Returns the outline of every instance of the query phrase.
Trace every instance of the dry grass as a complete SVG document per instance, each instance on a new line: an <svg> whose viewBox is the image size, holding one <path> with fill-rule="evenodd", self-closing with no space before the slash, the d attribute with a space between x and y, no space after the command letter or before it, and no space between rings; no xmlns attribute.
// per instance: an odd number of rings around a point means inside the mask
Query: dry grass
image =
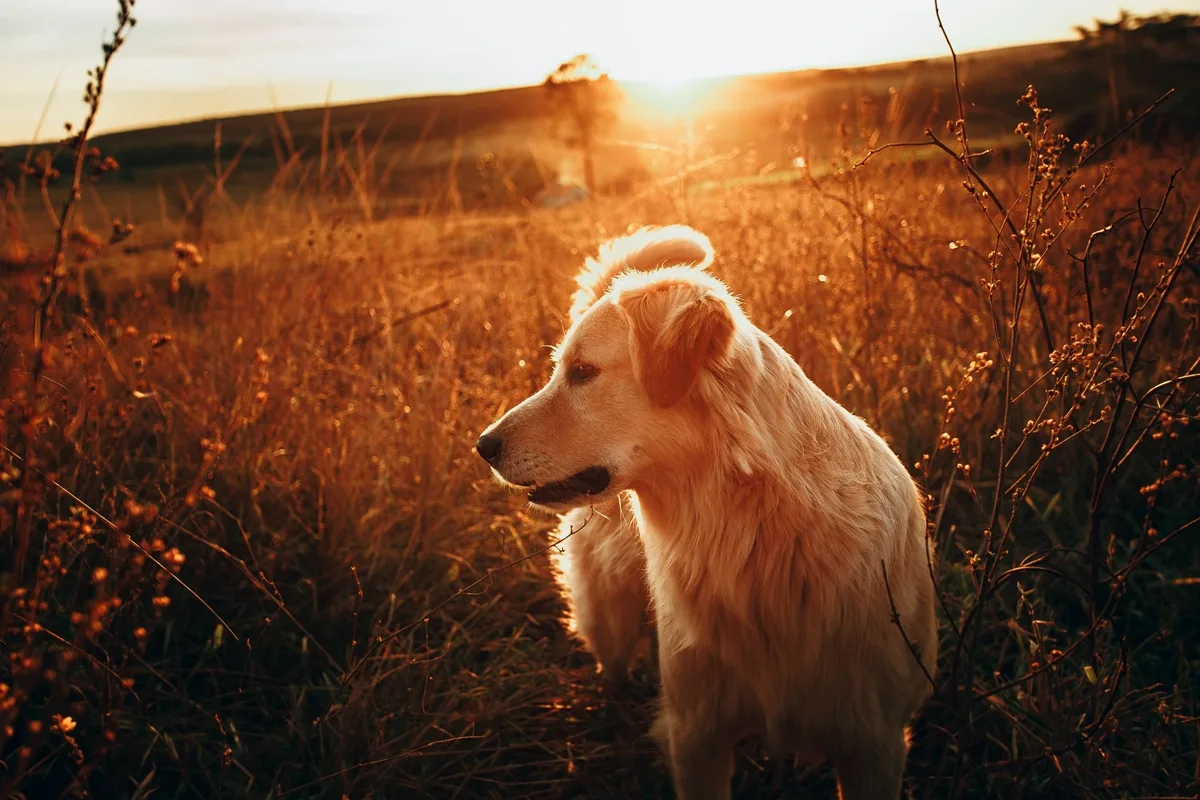
<svg viewBox="0 0 1200 800"><path fill-rule="evenodd" d="M778 339L829 394L879 427L928 490L944 636L937 691L918 721L907 783L913 797L1193 796L1200 786L1199 632L1191 618L1200 566L1197 550L1197 201L1200 167L1193 154L1114 145L1082 166L1028 97L1030 163L994 161L973 175L957 160L890 162L884 152L854 170L848 153L806 184L688 194L679 184L564 212L442 213L366 222L359 192L339 199L297 179L255 204L224 203L197 248L129 255L104 241L63 246L65 262L42 344L31 337L43 285L35 265L1 283L0 508L4 642L0 704L4 796L185 797L645 797L665 795L669 779L645 732L656 676L646 667L627 696L604 696L588 656L565 637L545 558L551 524L496 488L470 449L481 428L542 383L565 319L575 269L598 242L635 224L687 222L709 234L720 253L714 271L742 296L752 319ZM799 787L829 796L832 774L765 758L749 743L739 757L737 796L757 797Z"/></svg>

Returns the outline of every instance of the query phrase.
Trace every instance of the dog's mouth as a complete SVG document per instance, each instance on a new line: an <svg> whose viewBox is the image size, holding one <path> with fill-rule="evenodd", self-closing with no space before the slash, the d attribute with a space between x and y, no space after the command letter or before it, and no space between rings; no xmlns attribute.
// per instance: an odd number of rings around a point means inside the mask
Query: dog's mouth
<svg viewBox="0 0 1200 800"><path fill-rule="evenodd" d="M585 497L598 495L608 488L611 481L611 474L607 468L600 466L593 466L576 473L565 479L541 485L535 483L522 488L528 488L528 501L540 505L561 505Z"/></svg>

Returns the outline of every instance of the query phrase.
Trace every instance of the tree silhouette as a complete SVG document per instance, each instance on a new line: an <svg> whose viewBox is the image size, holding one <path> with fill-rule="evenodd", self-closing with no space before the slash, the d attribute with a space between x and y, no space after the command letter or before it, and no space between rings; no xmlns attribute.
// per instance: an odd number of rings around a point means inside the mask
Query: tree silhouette
<svg viewBox="0 0 1200 800"><path fill-rule="evenodd" d="M558 66L546 79L543 85L568 126L565 138L569 146L577 147L582 155L585 182L589 190L595 191L594 146L597 132L615 119L614 103L615 91L607 73L600 69L589 54L580 54Z"/></svg>

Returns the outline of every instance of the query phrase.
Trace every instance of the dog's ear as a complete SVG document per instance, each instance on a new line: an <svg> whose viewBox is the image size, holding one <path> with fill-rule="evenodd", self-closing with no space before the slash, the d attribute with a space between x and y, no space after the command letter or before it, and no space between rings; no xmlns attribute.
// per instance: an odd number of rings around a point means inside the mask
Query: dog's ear
<svg viewBox="0 0 1200 800"><path fill-rule="evenodd" d="M732 300L719 284L712 286L693 280L672 280L668 278L620 289L616 304L629 322L635 368L638 378L653 404L661 408L673 406L682 400L705 368L725 355L731 344L735 328Z"/></svg>

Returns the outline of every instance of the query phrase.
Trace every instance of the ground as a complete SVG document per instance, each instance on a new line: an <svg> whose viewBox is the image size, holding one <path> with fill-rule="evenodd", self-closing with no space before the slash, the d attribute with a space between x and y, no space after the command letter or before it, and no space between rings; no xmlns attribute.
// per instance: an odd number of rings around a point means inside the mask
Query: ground
<svg viewBox="0 0 1200 800"><path fill-rule="evenodd" d="M545 557L554 523L496 485L470 448L482 428L545 381L582 258L630 225L688 222L711 236L719 255L713 270L826 392L877 427L927 491L942 639L937 689L915 722L907 788L913 797L1192 796L1200 786L1197 693L1200 635L1189 615L1197 580L1197 265L1196 162L1184 112L1157 111L1098 153L1057 139L1079 108L1057 125L1025 83L1063 80L1044 60L1092 58L1057 46L1014 52L1004 67L969 61L968 126L994 154L970 159L944 124L955 103L903 75L935 75L949 87L947 61L840 74L759 78L743 121L628 176L576 207L537 210L522 202L537 165L505 144L530 138L512 105L526 93L415 103L396 136L321 137L323 111L223 124L226 143L257 132L279 148L231 164L236 148L214 160L210 125L98 142L130 166L85 188L82 219L95 236L75 235L44 342L34 342L45 257L54 245L36 174L12 180L2 241L0 526L4 551L3 789L28 796L173 797L669 797L666 768L646 735L657 687L652 661L620 693L604 689L590 658L568 635ZM737 797L772 796L793 787L833 797L833 772L763 757L751 741L738 753ZM856 81L904 86L905 110L873 115ZM454 108L483 121L457 142L425 114ZM871 147L920 135L928 126L947 147L884 151L861 163ZM1168 89L1147 69L1126 101L1135 115ZM797 134L796 86L812 86L808 134ZM205 150L204 159L166 158L173 142ZM137 225L130 237L109 241L112 216ZM569 149L547 132L537 146L561 155ZM62 201L62 182L47 188L52 208Z"/></svg>

